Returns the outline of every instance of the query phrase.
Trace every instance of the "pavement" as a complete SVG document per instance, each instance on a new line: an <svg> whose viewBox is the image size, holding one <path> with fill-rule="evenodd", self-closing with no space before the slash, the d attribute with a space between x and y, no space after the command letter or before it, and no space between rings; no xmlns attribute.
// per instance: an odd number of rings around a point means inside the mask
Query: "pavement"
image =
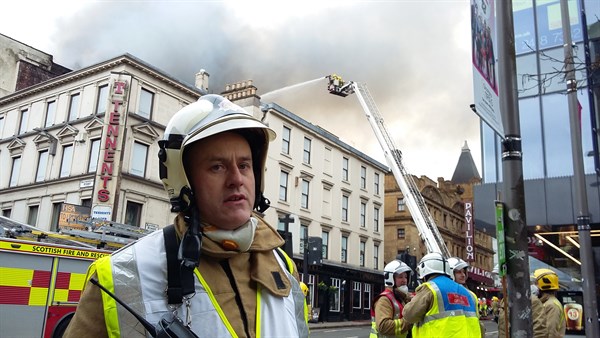
<svg viewBox="0 0 600 338"><path fill-rule="evenodd" d="M336 328L344 327L361 326L370 326L371 324L370 320L365 320L361 321L348 321L330 322L326 322L310 323L309 321L309 328L312 329Z"/></svg>

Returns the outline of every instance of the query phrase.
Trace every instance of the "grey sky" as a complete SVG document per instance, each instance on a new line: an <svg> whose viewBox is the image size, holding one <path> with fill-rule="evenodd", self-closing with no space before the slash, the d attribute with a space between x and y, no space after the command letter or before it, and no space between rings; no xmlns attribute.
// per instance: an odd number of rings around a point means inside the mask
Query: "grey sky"
<svg viewBox="0 0 600 338"><path fill-rule="evenodd" d="M396 144L403 151L406 167L414 175L426 175L435 180L439 175L450 180L466 139L476 163L480 167L479 121L468 105L473 102L472 75L470 56L470 13L468 0L415 0L411 1L313 2L289 3L285 6L271 2L174 1L99 1L79 3L61 2L35 9L39 14L31 23L36 30L28 34L23 22L9 18L11 10L0 15L0 32L55 56L55 62L73 69L78 69L127 52L187 83L193 83L195 73L204 68L210 75L210 91L219 93L229 83L252 79L260 95L336 73L345 79L367 84ZM337 135L344 141L384 163L384 158L355 95L342 98L327 94L325 80L264 96L264 102L273 102ZM32 2L10 5L15 10L31 9ZM22 28L14 27L20 22Z"/></svg>

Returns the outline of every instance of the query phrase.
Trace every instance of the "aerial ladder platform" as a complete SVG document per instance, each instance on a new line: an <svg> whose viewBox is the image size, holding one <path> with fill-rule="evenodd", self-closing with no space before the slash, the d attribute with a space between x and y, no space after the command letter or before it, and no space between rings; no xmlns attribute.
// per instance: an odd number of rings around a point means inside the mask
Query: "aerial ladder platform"
<svg viewBox="0 0 600 338"><path fill-rule="evenodd" d="M440 233L412 176L407 170L403 164L401 151L395 146L393 140L388 132L383 119L366 85L364 84L352 81L344 82L340 76L333 74L325 77L329 80L328 89L331 94L344 97L354 93L356 94L368 120L383 150L386 161L392 172L406 201L410 213L417 227L417 229L427 249L428 253L435 252L442 254L446 258L450 257L451 255Z"/></svg>

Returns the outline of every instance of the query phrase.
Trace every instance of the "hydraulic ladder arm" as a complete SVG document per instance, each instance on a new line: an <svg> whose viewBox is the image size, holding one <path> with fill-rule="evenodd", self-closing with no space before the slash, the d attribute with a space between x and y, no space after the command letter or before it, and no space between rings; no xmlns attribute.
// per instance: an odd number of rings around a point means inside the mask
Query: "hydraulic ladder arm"
<svg viewBox="0 0 600 338"><path fill-rule="evenodd" d="M383 118L379 113L378 109L366 85L351 81L345 84L338 75L328 75L329 83L328 89L332 94L344 97L355 92L370 124L383 150L387 163L390 167L404 197L407 205L422 239L426 246L429 253L434 252L440 253L447 258L451 256L418 188L411 175L406 169L402 162L402 158L401 151L396 148L385 126Z"/></svg>

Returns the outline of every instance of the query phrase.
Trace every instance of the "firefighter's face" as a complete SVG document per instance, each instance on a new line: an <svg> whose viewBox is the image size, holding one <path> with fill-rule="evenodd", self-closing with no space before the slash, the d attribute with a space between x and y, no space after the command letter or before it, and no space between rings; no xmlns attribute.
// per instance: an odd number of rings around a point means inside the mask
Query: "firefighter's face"
<svg viewBox="0 0 600 338"><path fill-rule="evenodd" d="M403 285L407 285L408 281L407 273L405 272L401 272L403 273L395 274L394 273L394 278L396 287Z"/></svg>
<svg viewBox="0 0 600 338"><path fill-rule="evenodd" d="M465 267L464 269L456 270L454 271L455 281L460 284L461 284L465 285L468 274L467 276L467 270Z"/></svg>
<svg viewBox="0 0 600 338"><path fill-rule="evenodd" d="M247 222L251 215L255 198L255 181L252 163L252 154L248 142L241 135L230 132L223 132L194 143L188 154L188 171L202 221L224 230L234 230Z"/></svg>

